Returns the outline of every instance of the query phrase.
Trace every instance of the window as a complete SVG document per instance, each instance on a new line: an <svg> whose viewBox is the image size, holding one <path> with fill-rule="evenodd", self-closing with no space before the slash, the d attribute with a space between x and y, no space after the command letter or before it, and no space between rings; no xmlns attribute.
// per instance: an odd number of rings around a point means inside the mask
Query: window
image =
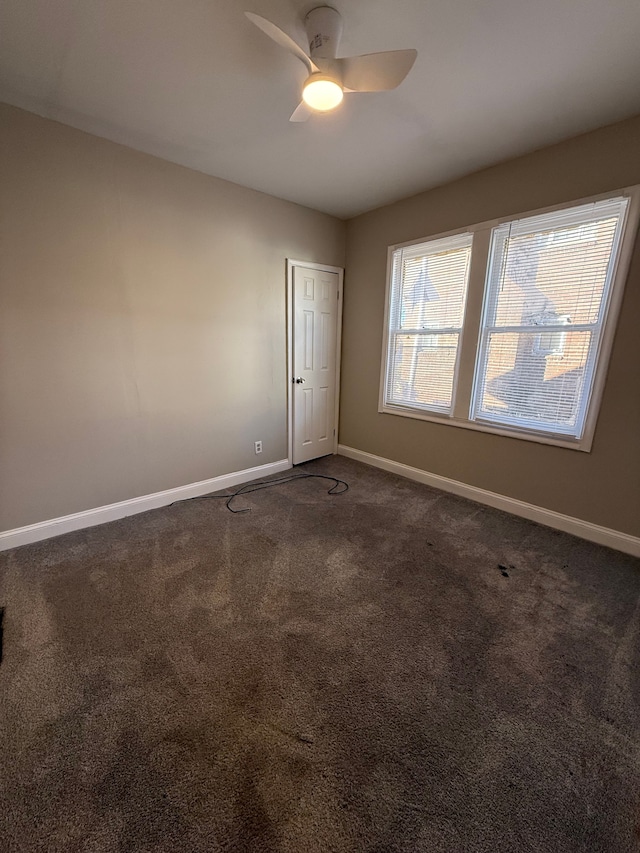
<svg viewBox="0 0 640 853"><path fill-rule="evenodd" d="M380 411L433 420L589 450L615 320L638 217L639 196L636 188L614 197L503 222L479 225L460 233L390 249L385 357L383 365Z"/></svg>
<svg viewBox="0 0 640 853"><path fill-rule="evenodd" d="M451 410L460 334L462 329L472 241L472 234L462 234L401 249L394 256L393 278L397 285L393 288L390 317L387 389L389 403L446 413Z"/></svg>

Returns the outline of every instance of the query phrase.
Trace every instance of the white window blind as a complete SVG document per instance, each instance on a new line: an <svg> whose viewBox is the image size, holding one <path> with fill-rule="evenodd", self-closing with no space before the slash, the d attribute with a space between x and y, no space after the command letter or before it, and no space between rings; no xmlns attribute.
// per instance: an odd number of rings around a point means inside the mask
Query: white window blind
<svg viewBox="0 0 640 853"><path fill-rule="evenodd" d="M397 249L393 252L389 312L387 366L384 399L386 405L446 413L451 412L460 338L463 322L473 235L466 233Z"/></svg>
<svg viewBox="0 0 640 853"><path fill-rule="evenodd" d="M530 431L580 438L583 433L628 199L614 198L503 224L493 230L485 290L483 315L470 417L477 422L500 424Z"/></svg>

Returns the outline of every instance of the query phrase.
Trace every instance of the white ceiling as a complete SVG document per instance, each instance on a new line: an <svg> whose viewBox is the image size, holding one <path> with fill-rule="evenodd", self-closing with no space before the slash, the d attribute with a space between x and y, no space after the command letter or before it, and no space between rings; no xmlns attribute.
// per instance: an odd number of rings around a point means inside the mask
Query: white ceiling
<svg viewBox="0 0 640 853"><path fill-rule="evenodd" d="M320 2L301 0L2 0L0 7L0 100L193 168L345 218L439 184L479 168L640 112L640 1L627 0L334 0L345 25L339 56L414 47L420 52L412 72L396 91L347 95L339 111L295 125L287 121L298 100L306 73L303 64L278 47L244 17L245 8L271 19L304 46L303 15Z"/></svg>

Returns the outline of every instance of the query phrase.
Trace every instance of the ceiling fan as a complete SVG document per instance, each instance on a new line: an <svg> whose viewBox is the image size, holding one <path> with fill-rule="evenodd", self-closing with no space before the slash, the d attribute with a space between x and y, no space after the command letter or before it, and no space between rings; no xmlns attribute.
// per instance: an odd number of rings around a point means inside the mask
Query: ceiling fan
<svg viewBox="0 0 640 853"><path fill-rule="evenodd" d="M248 19L267 35L303 62L310 75L303 86L302 101L290 117L290 122L304 122L316 112L327 112L337 107L342 100L344 93L357 92L374 92L394 89L403 81L415 62L417 51L413 49L389 51L349 57L336 58L342 27L342 20L338 11L328 6L321 6L310 11L304 20L309 44L309 55L288 35L273 23L253 12L245 12Z"/></svg>

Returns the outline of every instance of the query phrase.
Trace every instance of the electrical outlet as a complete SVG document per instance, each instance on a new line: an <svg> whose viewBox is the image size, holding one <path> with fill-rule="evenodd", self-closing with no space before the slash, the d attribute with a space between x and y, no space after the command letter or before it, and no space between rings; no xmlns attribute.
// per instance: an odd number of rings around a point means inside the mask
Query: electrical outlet
<svg viewBox="0 0 640 853"><path fill-rule="evenodd" d="M262 453L263 448L262 446L262 442L261 440L254 442L255 451L256 455Z"/></svg>

